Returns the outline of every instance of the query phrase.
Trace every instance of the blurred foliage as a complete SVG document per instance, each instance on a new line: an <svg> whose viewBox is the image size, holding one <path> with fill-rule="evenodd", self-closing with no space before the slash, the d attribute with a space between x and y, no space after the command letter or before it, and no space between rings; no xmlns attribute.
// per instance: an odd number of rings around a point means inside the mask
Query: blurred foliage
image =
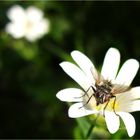
<svg viewBox="0 0 140 140"><path fill-rule="evenodd" d="M72 86L75 87L77 86L63 71L59 66L60 61L71 60L70 53L72 50L77 49L85 53L94 63L98 69L100 69L106 51L111 47L115 47L119 49L122 55L121 64L128 58L132 57L140 61L140 2L136 1L134 2L128 1L130 2L92 1L69 1L65 2L57 1L46 1L48 0L34 1L19 0L17 1L1 1L0 4L0 115L0 138L55 138L53 139L62 138L85 138L80 135L87 132L82 133L84 127L86 130L90 128L89 124L85 124L85 118L76 119L70 119L67 114L68 106L64 103L59 101L56 97L56 93L61 89ZM26 8L31 5L38 7L43 11L45 16L51 21L51 29L49 33L36 42L31 43L24 39L15 39L5 32L5 26L9 21L6 15L7 10L13 5L18 4ZM93 138L129 139L126 131L118 131L115 135L110 135L107 131L100 129L97 125L94 129L95 134ZM139 125L140 121L139 112L132 114L135 116L137 124L136 135L132 138L136 139L140 138L140 133L139 135L140 127ZM134 86L139 85L140 81L140 71L132 84Z"/></svg>

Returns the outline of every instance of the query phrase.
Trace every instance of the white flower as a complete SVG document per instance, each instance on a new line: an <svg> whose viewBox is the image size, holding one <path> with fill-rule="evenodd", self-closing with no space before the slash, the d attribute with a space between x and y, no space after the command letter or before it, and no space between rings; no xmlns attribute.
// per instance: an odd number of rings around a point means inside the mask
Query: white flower
<svg viewBox="0 0 140 140"><path fill-rule="evenodd" d="M30 41L34 41L39 38L40 38L46 33L48 33L50 24L48 19L43 18L43 12L37 8L32 6L28 7L26 10L21 7L22 6L16 5L15 5L8 10L7 15L11 22L6 25L6 32L7 32L13 36L15 38L20 38L24 37L28 40Z"/></svg>
<svg viewBox="0 0 140 140"><path fill-rule="evenodd" d="M72 57L77 64L77 65L74 64L70 62L62 62L60 65L65 72L82 87L82 89L74 88L70 88L64 89L58 92L56 96L62 101L73 102L77 102L70 107L68 113L69 117L73 118L82 117L87 115L96 114L100 114L104 116L108 130L111 132L109 133L114 133L119 129L120 123L120 118L123 120L129 136L133 136L135 132L135 120L133 116L129 113L140 110L140 85L139 87L135 87L128 90L124 90L123 93L113 95L117 98L110 98L108 104L105 109L105 104L106 106L107 102L101 103L98 106L94 96L90 96L93 95L94 91L91 87L89 91L88 89L92 86L96 90L97 87L95 86L96 80L94 76L95 75L97 75L96 70L93 64L85 55L78 51L73 51L71 54ZM124 63L118 73L118 70L120 62L120 54L118 50L114 48L110 48L106 54L101 72L102 77L112 82L110 84L124 86L130 86L130 85L138 70L139 66L139 65L138 61L134 59L130 59L128 60ZM92 71L91 73L91 69L92 67ZM89 100L90 97L92 98Z"/></svg>

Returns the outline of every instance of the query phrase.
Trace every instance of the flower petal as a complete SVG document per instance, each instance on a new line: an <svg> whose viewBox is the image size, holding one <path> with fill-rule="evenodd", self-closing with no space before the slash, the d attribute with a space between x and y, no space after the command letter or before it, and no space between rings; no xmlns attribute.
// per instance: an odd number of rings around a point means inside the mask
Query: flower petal
<svg viewBox="0 0 140 140"><path fill-rule="evenodd" d="M11 34L14 38L20 38L24 36L25 34L24 25L16 23L10 22L12 23L8 23L6 26L6 29L5 29L7 33Z"/></svg>
<svg viewBox="0 0 140 140"><path fill-rule="evenodd" d="M89 80L90 78L91 83L94 84L95 82L94 78L92 74L91 69L95 72L93 73L96 73L96 70L93 64L87 56L86 56L82 53L78 51L73 51L71 54L71 55L74 60L85 73L87 76Z"/></svg>
<svg viewBox="0 0 140 140"><path fill-rule="evenodd" d="M56 94L56 97L60 99L62 101L74 102L78 102L82 101L82 97L80 97L84 94L83 91L77 88L69 88L61 90Z"/></svg>
<svg viewBox="0 0 140 140"><path fill-rule="evenodd" d="M91 86L89 82L88 84L88 80L86 76L80 68L79 68L75 65L69 62L64 62L60 63L60 65L65 72L74 80L83 88L86 90Z"/></svg>
<svg viewBox="0 0 140 140"><path fill-rule="evenodd" d="M85 116L98 113L98 111L96 110L88 110L84 108L82 103L76 103L70 107L68 113L69 117L74 118L82 117Z"/></svg>
<svg viewBox="0 0 140 140"><path fill-rule="evenodd" d="M43 12L39 9L35 7L31 6L27 8L26 12L29 19L35 22L36 22L40 21L43 17Z"/></svg>
<svg viewBox="0 0 140 140"><path fill-rule="evenodd" d="M133 116L129 113L123 112L118 112L118 113L121 117L124 123L128 133L129 137L132 137L134 135L136 127L135 120Z"/></svg>
<svg viewBox="0 0 140 140"><path fill-rule="evenodd" d="M131 99L136 99L140 98L140 86L136 86L138 87L135 87L130 90L131 94L130 93Z"/></svg>
<svg viewBox="0 0 140 140"><path fill-rule="evenodd" d="M29 28L27 28L26 34L25 38L26 36L27 40L32 41L34 41L40 38L46 33L49 31L49 27L50 25L49 20L45 19L43 19L39 22L32 21L32 26Z"/></svg>
<svg viewBox="0 0 140 140"><path fill-rule="evenodd" d="M116 76L120 62L120 54L118 50L114 48L110 48L107 52L105 56L105 58L103 64L102 70L101 72L102 76L106 79L114 80Z"/></svg>
<svg viewBox="0 0 140 140"><path fill-rule="evenodd" d="M117 101L120 105L127 104L130 102L132 102L134 100L140 99L140 86L136 87L135 87L128 91L122 94L119 94L115 97L117 97Z"/></svg>
<svg viewBox="0 0 140 140"><path fill-rule="evenodd" d="M133 100L131 107L130 105L131 109L130 108L129 112L132 111L130 112L140 111L140 100L135 100L134 102Z"/></svg>
<svg viewBox="0 0 140 140"><path fill-rule="evenodd" d="M121 111L130 112L140 111L140 100L136 100L134 101L129 101L128 103L128 101L125 103L120 105L120 109Z"/></svg>
<svg viewBox="0 0 140 140"><path fill-rule="evenodd" d="M105 118L107 127L110 133L115 133L119 128L120 124L119 117L113 112L105 111Z"/></svg>
<svg viewBox="0 0 140 140"><path fill-rule="evenodd" d="M127 85L129 86L133 80L138 70L139 66L139 62L137 60L133 59L130 59L126 61L121 68L116 79L116 81L118 84L122 84Z"/></svg>
<svg viewBox="0 0 140 140"><path fill-rule="evenodd" d="M9 19L15 22L19 22L22 23L25 19L26 17L24 9L20 6L19 5L15 5L13 6L8 10L7 15Z"/></svg>

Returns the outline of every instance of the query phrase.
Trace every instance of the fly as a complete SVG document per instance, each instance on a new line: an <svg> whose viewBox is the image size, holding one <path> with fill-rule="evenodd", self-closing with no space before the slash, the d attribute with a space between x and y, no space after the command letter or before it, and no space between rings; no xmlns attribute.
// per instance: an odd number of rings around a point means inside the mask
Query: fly
<svg viewBox="0 0 140 140"><path fill-rule="evenodd" d="M129 90L130 90L130 87L122 85L117 84L113 84L111 81L107 80L104 79L103 76L96 71L97 72L94 72L91 70L93 77L95 80L95 86L90 86L83 96L87 95L88 97L88 99L84 105L83 106L87 105L90 101L92 97L94 97L96 101L96 106L98 106L98 105L106 103L103 111L103 116L104 114L104 112L110 100L110 99L114 98L113 107L113 109L116 115L118 116L118 115L115 110L116 96L116 94L120 94ZM92 95L91 94L89 98L88 93L88 92L91 88L93 92Z"/></svg>

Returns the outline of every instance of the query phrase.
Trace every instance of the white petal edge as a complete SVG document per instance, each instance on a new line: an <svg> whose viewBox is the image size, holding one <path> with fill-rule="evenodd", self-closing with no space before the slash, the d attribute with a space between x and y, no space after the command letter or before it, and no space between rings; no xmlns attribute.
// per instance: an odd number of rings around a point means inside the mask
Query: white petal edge
<svg viewBox="0 0 140 140"><path fill-rule="evenodd" d="M24 36L25 34L24 25L20 24L16 24L12 22L11 22L7 24L5 29L7 33L11 34L14 38L20 38Z"/></svg>
<svg viewBox="0 0 140 140"><path fill-rule="evenodd" d="M133 116L129 113L124 112L120 112L118 113L122 119L124 123L129 136L130 137L132 137L134 135L136 127L135 120Z"/></svg>
<svg viewBox="0 0 140 140"><path fill-rule="evenodd" d="M13 6L8 10L7 15L9 19L15 22L20 22L21 23L25 20L26 16L25 11L22 7L18 5L15 5Z"/></svg>
<svg viewBox="0 0 140 140"><path fill-rule="evenodd" d="M71 106L70 107L68 111L68 114L70 118L77 118L89 115L94 114L100 113L96 110L88 110L84 108L82 103L76 103Z"/></svg>
<svg viewBox="0 0 140 140"><path fill-rule="evenodd" d="M119 129L120 123L119 116L118 116L113 112L105 111L105 118L107 127L109 131L109 132L113 134L114 133Z"/></svg>
<svg viewBox="0 0 140 140"><path fill-rule="evenodd" d="M83 91L77 88L69 88L61 90L56 94L56 97L62 101L73 102L81 102L82 100L82 95L84 94Z"/></svg>
<svg viewBox="0 0 140 140"><path fill-rule="evenodd" d="M95 72L93 73L96 73L96 70L93 64L88 57L79 51L75 50L76 51L72 51L71 55L74 60L84 72L90 80L93 85L95 82L94 78L92 74L91 69Z"/></svg>
<svg viewBox="0 0 140 140"><path fill-rule="evenodd" d="M110 48L107 52L105 56L102 69L101 73L104 78L107 79L114 80L116 76L119 66L120 62L120 54L118 50L119 49L114 48Z"/></svg>
<svg viewBox="0 0 140 140"><path fill-rule="evenodd" d="M121 68L116 79L116 83L121 84L123 84L129 86L133 80L135 76L137 73L139 66L139 62L137 60L133 59L130 59L126 61Z"/></svg>
<svg viewBox="0 0 140 140"><path fill-rule="evenodd" d="M83 71L75 65L69 62L64 62L60 63L60 65L65 72L74 80L84 89L86 90L91 86L90 83L89 83L87 78Z"/></svg>
<svg viewBox="0 0 140 140"><path fill-rule="evenodd" d="M36 7L31 6L26 9L26 13L29 19L35 22L39 22L43 17L43 12L39 9Z"/></svg>

